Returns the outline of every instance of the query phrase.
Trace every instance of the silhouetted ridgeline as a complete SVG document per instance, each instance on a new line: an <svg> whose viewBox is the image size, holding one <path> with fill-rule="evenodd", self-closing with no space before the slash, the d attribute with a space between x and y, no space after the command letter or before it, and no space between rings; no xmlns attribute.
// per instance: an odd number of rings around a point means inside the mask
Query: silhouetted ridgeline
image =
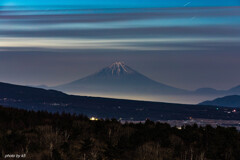
<svg viewBox="0 0 240 160"><path fill-rule="evenodd" d="M240 156L240 133L234 128L226 128L218 127L215 129L209 126L204 127L192 126L186 126L181 130L171 127L167 124L155 123L147 120L145 124L122 124L115 120L106 120L90 121L87 117L79 115L61 114L52 114L45 112L36 112L0 107L0 155L1 159L9 155L26 154L26 159L39 160L104 160L187 160L193 159L196 160L238 160Z"/></svg>
<svg viewBox="0 0 240 160"><path fill-rule="evenodd" d="M205 101L199 104L200 105L206 105L210 106L210 105L214 106L218 106L233 107L240 108L240 95L230 95L232 96L227 96L215 99L216 100L209 101Z"/></svg>
<svg viewBox="0 0 240 160"><path fill-rule="evenodd" d="M90 117L93 116L105 118L107 117L126 120L144 120L149 117L152 120L166 120L177 119L179 120L188 119L189 117L205 119L213 119L236 120L240 120L240 112L231 112L235 108L221 107L209 106L191 105L177 104L154 102L127 100L104 98L91 97L81 96L76 96L68 95L58 91L41 89L37 88L16 85L4 83L0 83L0 105L13 107L22 109L38 111L41 110L45 110L49 112L65 112L75 114L82 114L86 115Z"/></svg>

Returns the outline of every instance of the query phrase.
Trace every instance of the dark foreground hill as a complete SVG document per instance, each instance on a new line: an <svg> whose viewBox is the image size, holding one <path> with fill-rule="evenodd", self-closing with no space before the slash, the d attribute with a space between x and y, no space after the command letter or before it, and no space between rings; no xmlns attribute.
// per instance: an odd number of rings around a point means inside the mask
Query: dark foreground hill
<svg viewBox="0 0 240 160"><path fill-rule="evenodd" d="M89 116L93 116L103 118L113 118L127 120L144 120L148 118L152 120L159 120L182 119L187 119L190 117L196 118L215 119L233 119L238 120L240 119L239 112L230 112L234 109L230 108L218 108L211 106L204 106L190 105L176 104L153 102L138 101L128 100L112 99L91 97L77 96L68 95L58 91L35 88L22 86L3 83L0 83L0 104L5 106L9 106L28 110L32 110L36 111L43 110L50 112L63 112L75 114L83 114Z"/></svg>
<svg viewBox="0 0 240 160"><path fill-rule="evenodd" d="M85 116L78 116L67 114L52 114L45 112L36 112L0 107L0 159L10 159L9 156L13 156L20 155L24 157L18 159L33 160L123 160L192 160L239 160L240 154L240 133L234 128L224 128L220 127L214 128L210 126L200 127L196 125L184 127L180 130L167 124L155 123L147 120L144 124L122 124L115 120L105 120L91 121Z"/></svg>
<svg viewBox="0 0 240 160"><path fill-rule="evenodd" d="M206 101L199 104L201 105L209 105L218 106L233 107L240 108L240 95L233 95L229 96L226 96L221 98L217 98L217 99L210 101Z"/></svg>

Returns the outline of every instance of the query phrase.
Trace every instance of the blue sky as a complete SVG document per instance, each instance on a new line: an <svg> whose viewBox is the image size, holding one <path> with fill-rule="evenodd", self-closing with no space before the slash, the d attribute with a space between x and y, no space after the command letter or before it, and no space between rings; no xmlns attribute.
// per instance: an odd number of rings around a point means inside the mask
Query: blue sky
<svg viewBox="0 0 240 160"><path fill-rule="evenodd" d="M39 1L23 0L3 0L0 4L5 5L67 5L87 5L104 6L113 7L113 8L121 6L122 7L181 7L186 5L187 6L205 6L203 7L210 6L238 6L240 5L240 1L238 0L166 0L115 0L43 0Z"/></svg>

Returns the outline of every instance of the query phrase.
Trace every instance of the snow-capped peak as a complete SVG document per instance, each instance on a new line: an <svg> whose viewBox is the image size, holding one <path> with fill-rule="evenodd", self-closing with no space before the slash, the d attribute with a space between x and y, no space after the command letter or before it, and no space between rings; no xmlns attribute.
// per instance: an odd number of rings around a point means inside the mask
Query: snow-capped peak
<svg viewBox="0 0 240 160"><path fill-rule="evenodd" d="M128 74L133 72L133 70L131 68L124 64L124 62L116 62L112 64L107 68L111 70L112 75L118 75L126 73L128 73Z"/></svg>

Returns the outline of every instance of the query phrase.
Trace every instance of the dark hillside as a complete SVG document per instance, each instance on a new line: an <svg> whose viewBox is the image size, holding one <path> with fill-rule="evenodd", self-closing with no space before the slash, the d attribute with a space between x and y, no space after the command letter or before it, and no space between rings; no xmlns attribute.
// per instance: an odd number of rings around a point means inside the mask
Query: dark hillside
<svg viewBox="0 0 240 160"><path fill-rule="evenodd" d="M214 128L210 126L202 127L196 125L183 127L182 130L172 127L167 124L155 123L148 120L143 124L120 124L116 119L108 120L91 121L86 117L81 115L77 116L68 114L52 114L45 112L36 112L0 107L0 155L1 159L10 159L3 157L10 155L22 154L27 156L23 159L40 160L95 160L145 160L146 158L150 160L183 160L192 158L198 160L208 159L209 160L226 160L226 156L228 160L238 160L240 156L240 133L234 128L224 128L220 127Z"/></svg>
<svg viewBox="0 0 240 160"><path fill-rule="evenodd" d="M0 105L7 106L29 110L37 111L42 110L54 113L57 112L63 112L75 114L82 114L86 115L90 117L93 116L103 118L113 118L127 120L144 120L147 118L154 120L186 119L190 117L197 118L213 119L238 120L240 119L239 112L232 112L233 108L208 106L176 104L155 102L139 101L127 100L102 98L81 96L76 96L68 95L58 91L35 88L22 86L3 83L0 83Z"/></svg>

